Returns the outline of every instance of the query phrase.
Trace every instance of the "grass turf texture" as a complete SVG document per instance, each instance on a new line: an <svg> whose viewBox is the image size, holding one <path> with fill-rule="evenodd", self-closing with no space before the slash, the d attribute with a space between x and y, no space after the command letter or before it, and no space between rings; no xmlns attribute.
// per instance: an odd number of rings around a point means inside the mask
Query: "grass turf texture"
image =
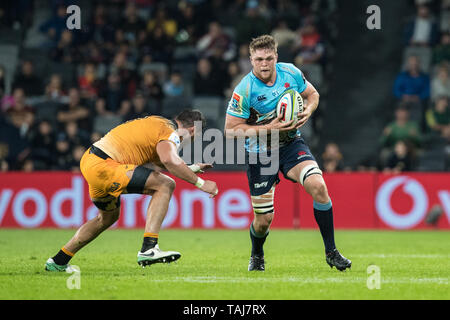
<svg viewBox="0 0 450 320"><path fill-rule="evenodd" d="M163 230L160 234L160 246L162 250L177 250L183 255L177 263L153 265L144 269L137 265L136 255L141 246L142 230L108 230L78 253L70 263L81 268L81 289L69 290L66 285L69 273L51 273L44 271L45 261L56 253L63 244L74 234L75 230L16 230L2 229L0 233L0 299L210 299L214 300L253 299L285 300L294 299L450 299L449 281L450 271L450 232L438 231L336 231L337 244L343 255L352 260L352 270L340 272L325 263L322 240L318 230L272 230L265 244L266 272L247 272L250 249L249 230L232 231L222 230ZM373 264L380 266L381 288L372 290L367 289L367 267Z"/></svg>

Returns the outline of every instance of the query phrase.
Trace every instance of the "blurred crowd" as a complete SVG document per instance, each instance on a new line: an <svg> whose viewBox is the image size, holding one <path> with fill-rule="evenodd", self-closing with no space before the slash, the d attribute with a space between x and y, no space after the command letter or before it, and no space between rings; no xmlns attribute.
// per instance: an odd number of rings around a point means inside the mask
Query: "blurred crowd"
<svg viewBox="0 0 450 320"><path fill-rule="evenodd" d="M78 170L79 160L87 148L113 127L121 122L148 115L174 116L181 109L194 106L207 113L208 125L222 129L227 102L234 87L243 76L251 70L248 48L251 39L265 33L271 33L279 42L279 61L294 62L320 90L328 61L327 48L332 48L333 30L332 17L337 5L334 0L277 1L265 0L178 0L168 1L146 0L71 1L6 1L0 5L0 28L2 35L13 34L18 36L0 37L0 170ZM81 9L81 30L67 30L67 5L78 4ZM14 46L18 48L17 55L2 57L3 48Z"/></svg>
<svg viewBox="0 0 450 320"><path fill-rule="evenodd" d="M420 170L424 169L437 171L450 170L450 80L449 76L450 68L450 1L416 0L410 2L415 8L415 15L409 18L404 27L403 50L403 64L393 84L393 94L396 100L396 107L393 111L392 121L388 123L380 135L380 151L379 168L388 172L396 172Z"/></svg>
<svg viewBox="0 0 450 320"><path fill-rule="evenodd" d="M409 3L415 14L404 21L402 43L403 47L403 56L401 70L393 81L392 96L395 101L390 120L380 134L377 151L378 158L371 156L366 159L362 159L356 167L350 167L346 162L338 144L334 142L326 143L319 160L324 171L329 172L358 170L356 171L380 171L388 173L398 173L406 171L450 171L450 165L450 56L450 0L410 0Z"/></svg>

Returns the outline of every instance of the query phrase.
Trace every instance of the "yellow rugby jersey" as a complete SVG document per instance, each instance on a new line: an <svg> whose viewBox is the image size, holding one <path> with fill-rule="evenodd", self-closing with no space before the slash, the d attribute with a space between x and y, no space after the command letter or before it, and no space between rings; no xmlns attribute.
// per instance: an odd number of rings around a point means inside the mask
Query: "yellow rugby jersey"
<svg viewBox="0 0 450 320"><path fill-rule="evenodd" d="M180 139L173 124L170 120L157 116L151 116L128 121L114 128L98 141L93 144L98 147L113 159L119 163L141 165L147 163L161 164L156 151L156 146L160 141L165 140L172 141L178 149L180 143Z"/></svg>

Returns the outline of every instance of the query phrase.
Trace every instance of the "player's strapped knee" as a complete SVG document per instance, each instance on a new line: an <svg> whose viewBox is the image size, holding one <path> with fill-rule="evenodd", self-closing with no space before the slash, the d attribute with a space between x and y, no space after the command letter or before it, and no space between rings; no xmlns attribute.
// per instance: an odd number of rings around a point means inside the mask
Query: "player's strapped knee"
<svg viewBox="0 0 450 320"><path fill-rule="evenodd" d="M316 174L322 175L322 172L318 166L314 165L308 165L301 171L300 176L300 182L303 186L305 181L309 176Z"/></svg>
<svg viewBox="0 0 450 320"><path fill-rule="evenodd" d="M252 196L252 204L254 211L255 214L267 214L274 213L274 187L272 187L270 191L268 193L258 196Z"/></svg>
<svg viewBox="0 0 450 320"><path fill-rule="evenodd" d="M111 211L120 208L120 196L116 198L112 196L105 196L107 197L91 199L93 202L95 206L99 209L103 211Z"/></svg>
<svg viewBox="0 0 450 320"><path fill-rule="evenodd" d="M137 193L142 194L144 190L146 181L153 170L150 169L146 167L141 166L137 166L134 170L133 174L126 188L128 193Z"/></svg>

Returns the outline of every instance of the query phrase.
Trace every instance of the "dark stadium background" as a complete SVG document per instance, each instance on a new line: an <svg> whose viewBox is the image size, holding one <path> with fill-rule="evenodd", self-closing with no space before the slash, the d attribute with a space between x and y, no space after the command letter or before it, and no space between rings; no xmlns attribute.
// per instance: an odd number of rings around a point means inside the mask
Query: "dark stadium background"
<svg viewBox="0 0 450 320"><path fill-rule="evenodd" d="M450 3L446 0L387 1L287 0L276 1L264 0L159 1L155 0L63 1L33 1L19 0L0 3L0 185L5 200L8 188L12 189L11 202L22 188L32 188L38 172L43 174L34 185L45 194L46 181L53 181L63 171L69 172L60 181L68 182L57 188L71 188L70 177L79 175L79 160L86 148L117 124L137 117L154 114L172 117L186 107L196 107L207 115L208 126L223 129L226 106L235 85L250 69L247 46L252 38L265 33L273 34L279 42L279 61L295 63L321 94L319 108L302 131L319 163L332 183L331 194L343 193L336 201L345 204L345 193L368 190L359 200L367 203L352 211L344 210L349 217L365 210L369 217L360 224L345 224L341 227L387 227L379 219L375 201L377 191L383 182L396 177L407 177L397 185L419 184L425 191L417 196L397 189L393 191L393 209L400 213L407 213L418 198L426 196L427 205L417 226L425 228L448 227L448 211L450 118L448 103L450 95L449 63L450 55ZM67 30L66 7L75 4L81 8L81 30ZM379 5L382 29L369 30L365 23L370 15L365 11L369 5ZM290 206L291 227L299 227L296 212L306 205L292 202ZM212 174L224 171L243 172L245 166L217 164ZM5 219L0 225L17 226L8 202ZM411 77L411 56L416 56L420 69L415 76ZM24 204L25 210L32 213L36 206ZM293 185L284 186L296 198ZM53 185L47 193L59 191ZM407 119L405 128L402 117Z"/></svg>

